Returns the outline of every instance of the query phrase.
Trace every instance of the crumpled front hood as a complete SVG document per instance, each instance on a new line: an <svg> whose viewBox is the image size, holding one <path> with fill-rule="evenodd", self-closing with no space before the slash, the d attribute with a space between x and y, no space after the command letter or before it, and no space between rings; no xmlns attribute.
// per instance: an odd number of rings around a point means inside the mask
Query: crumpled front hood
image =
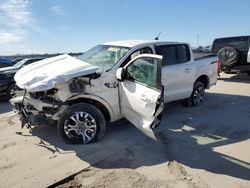
<svg viewBox="0 0 250 188"><path fill-rule="evenodd" d="M97 70L99 68L88 63L75 58L66 54L63 55L60 55L55 57L49 58L33 63L22 68L16 73L14 78L18 87L25 89L29 92L35 92L48 90L54 88L56 84L63 83L73 78L90 74L95 73Z"/></svg>

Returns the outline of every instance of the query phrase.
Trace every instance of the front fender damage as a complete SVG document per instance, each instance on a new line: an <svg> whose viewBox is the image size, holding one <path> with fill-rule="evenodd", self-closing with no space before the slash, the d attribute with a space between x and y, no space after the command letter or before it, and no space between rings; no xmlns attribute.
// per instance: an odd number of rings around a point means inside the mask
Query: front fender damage
<svg viewBox="0 0 250 188"><path fill-rule="evenodd" d="M75 97L80 96L86 95L86 89L91 87L91 83L92 75L88 75L88 77L80 77L74 78L69 81L65 82L66 83L57 84L56 87L49 90L36 92L28 92L25 90L20 91L16 91L15 97L10 100L10 102L14 107L15 114L18 115L22 123L22 127L26 126L29 128L34 125L40 126L49 124L50 125L55 125L59 119L64 110L69 106L71 99ZM9 118L9 124L15 123L11 120L16 116L14 115Z"/></svg>

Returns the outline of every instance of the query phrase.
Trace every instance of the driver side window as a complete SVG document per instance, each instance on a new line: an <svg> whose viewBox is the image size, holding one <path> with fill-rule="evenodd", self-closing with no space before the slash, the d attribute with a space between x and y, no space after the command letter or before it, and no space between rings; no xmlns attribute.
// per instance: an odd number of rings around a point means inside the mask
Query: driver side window
<svg viewBox="0 0 250 188"><path fill-rule="evenodd" d="M147 58L145 57L136 60L127 67L126 71L125 78L131 81L137 82L150 87L157 88L157 61L151 58Z"/></svg>
<svg viewBox="0 0 250 188"><path fill-rule="evenodd" d="M128 57L121 65L120 67L124 67L130 60L141 54L153 54L153 52L151 48L149 47L144 47L146 48L142 48L140 49L135 51L129 56Z"/></svg>

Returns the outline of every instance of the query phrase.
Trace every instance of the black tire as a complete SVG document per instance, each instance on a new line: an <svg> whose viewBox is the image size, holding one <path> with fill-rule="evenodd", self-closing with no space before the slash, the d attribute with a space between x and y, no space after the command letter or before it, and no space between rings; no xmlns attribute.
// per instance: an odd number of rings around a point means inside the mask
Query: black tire
<svg viewBox="0 0 250 188"><path fill-rule="evenodd" d="M186 99L185 104L185 105L189 107L194 106L198 106L203 101L205 92L205 87L203 83L199 81L196 81L193 88L193 91L190 97Z"/></svg>
<svg viewBox="0 0 250 188"><path fill-rule="evenodd" d="M240 54L239 49L238 51L235 47L231 46L227 46L218 51L218 57L222 65L223 66L227 68L233 67L234 66L239 62L240 58Z"/></svg>
<svg viewBox="0 0 250 188"><path fill-rule="evenodd" d="M86 103L77 103L79 104L74 104L70 106L64 111L59 120L57 125L57 129L58 133L61 137L65 143L72 144L86 144L98 141L98 140L102 139L105 133L106 127L106 122L104 117L100 110L93 105ZM79 121L73 121L73 119L78 119ZM88 139L87 136L92 138ZM80 118L82 120L84 121L80 121ZM74 130L69 130L71 129L76 129ZM87 140L84 140L84 138L87 139Z"/></svg>
<svg viewBox="0 0 250 188"><path fill-rule="evenodd" d="M11 84L8 88L7 90L7 94L6 95L8 99L10 99L15 96L12 95L14 95L13 92L15 90L16 86L15 84Z"/></svg>

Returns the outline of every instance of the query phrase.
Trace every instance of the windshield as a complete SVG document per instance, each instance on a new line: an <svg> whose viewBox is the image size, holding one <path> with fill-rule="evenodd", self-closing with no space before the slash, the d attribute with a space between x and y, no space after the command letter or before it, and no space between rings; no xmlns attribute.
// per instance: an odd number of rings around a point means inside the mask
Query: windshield
<svg viewBox="0 0 250 188"><path fill-rule="evenodd" d="M28 60L24 59L18 62L14 65L13 66L13 67L18 68L22 66L22 65Z"/></svg>
<svg viewBox="0 0 250 188"><path fill-rule="evenodd" d="M78 56L77 58L81 60L91 64L99 67L98 71L99 73L104 72L109 70L123 57L127 54L130 49L131 48L125 47L114 46L106 45L97 45L82 55Z"/></svg>

